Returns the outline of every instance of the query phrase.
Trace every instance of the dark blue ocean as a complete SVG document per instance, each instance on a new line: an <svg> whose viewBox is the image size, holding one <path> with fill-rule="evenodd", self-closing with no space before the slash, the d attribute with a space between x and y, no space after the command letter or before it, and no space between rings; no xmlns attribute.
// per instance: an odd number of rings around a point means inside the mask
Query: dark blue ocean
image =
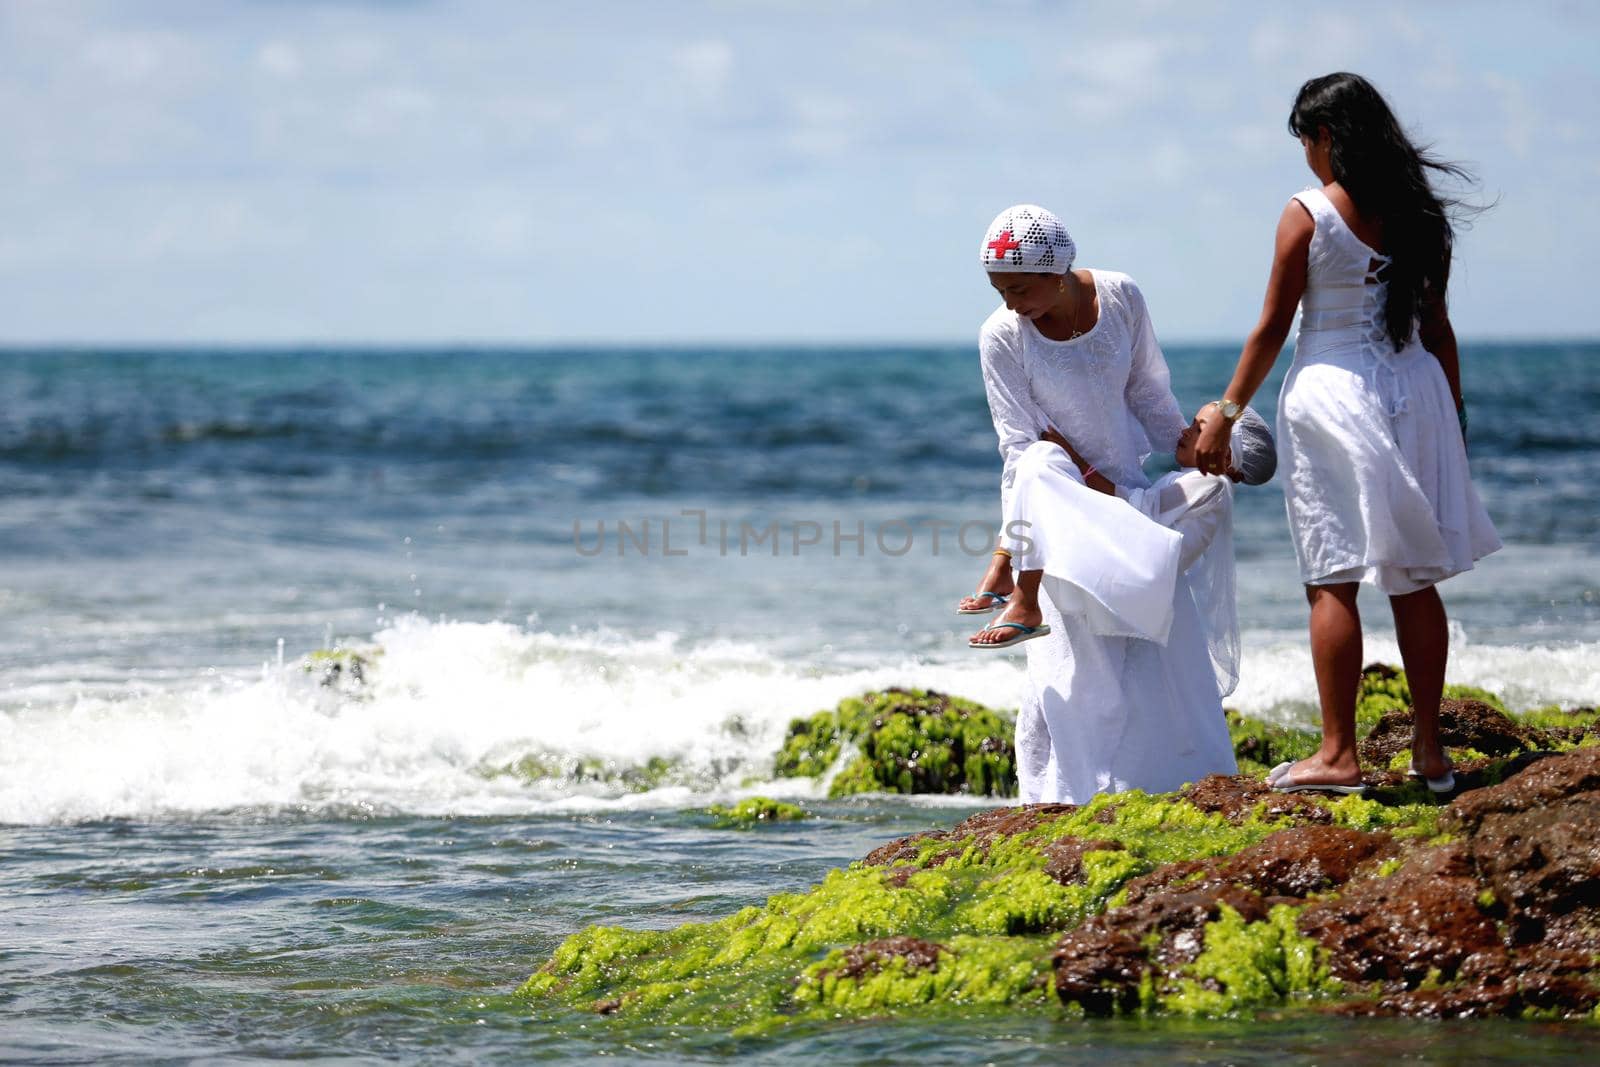
<svg viewBox="0 0 1600 1067"><path fill-rule="evenodd" d="M971 653L953 602L976 583L998 515L998 456L971 347L866 349L8 351L0 355L0 1028L0 1056L54 1062L212 1057L630 1058L870 1061L888 1054L1047 1062L1212 1062L1275 1062L1271 1035L1248 1026L1062 1031L1048 1024L928 1033L883 1023L736 1046L711 1034L622 1047L573 1020L537 1020L507 995L565 934L592 920L657 927L720 914L809 883L888 837L953 821L962 806L909 800L820 803L795 785L770 783L767 760L788 720L871 686L914 683L1014 707L1023 682L1020 656ZM1443 587L1454 633L1450 678L1503 692L1515 706L1600 699L1600 344L1465 344L1474 479L1508 547ZM1263 718L1311 720L1313 694L1300 593L1278 490L1240 490L1236 531L1245 658L1234 706ZM1509 1060L1580 1054L1565 1031L1486 1027L1458 1040L1431 1028L1318 1026L1286 1032L1296 1054L1354 1063L1376 1047ZM759 792L800 797L824 818L732 840L699 813L707 803ZM1226 380L1236 349L1170 347L1179 401L1193 411ZM300 667L306 654L329 645L380 651L364 688L328 689ZM1368 596L1368 659L1396 658L1382 598ZM637 792L630 772L654 762L671 768L654 788ZM1284 357L1257 405L1270 420Z"/></svg>

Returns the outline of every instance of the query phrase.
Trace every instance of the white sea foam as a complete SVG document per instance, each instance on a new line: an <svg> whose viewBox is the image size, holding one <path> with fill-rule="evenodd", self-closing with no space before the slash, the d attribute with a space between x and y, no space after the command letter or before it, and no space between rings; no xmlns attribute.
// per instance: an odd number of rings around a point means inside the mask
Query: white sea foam
<svg viewBox="0 0 1600 1067"><path fill-rule="evenodd" d="M361 697L341 697L294 669L169 689L142 685L122 695L33 691L27 706L0 713L0 822L26 823L263 807L364 808L422 813L495 813L619 806L677 807L706 801L704 794L737 795L749 778L765 778L788 721L866 689L902 683L955 691L998 706L1015 706L1023 676L1014 661L935 665L910 659L869 669L830 670L779 661L753 646L715 642L689 647L672 633L632 639L610 632L557 635L499 623L433 622L410 618L373 636L383 653ZM535 779L492 772L530 755L566 767L585 762L616 774L660 758L677 764L668 785L641 796L605 780Z"/></svg>
<svg viewBox="0 0 1600 1067"><path fill-rule="evenodd" d="M1499 694L1514 711L1553 703L1565 706L1592 705L1600 698L1600 643L1588 642L1511 646L1478 644L1453 623L1447 682L1477 686ZM1258 633L1245 635L1240 685L1225 703L1246 713L1274 721L1313 726L1318 722L1317 701L1309 649L1303 634ZM1401 664L1398 647L1392 636L1368 636L1364 644L1365 660Z"/></svg>
<svg viewBox="0 0 1600 1067"><path fill-rule="evenodd" d="M606 631L558 634L499 624L407 619L372 636L383 655L359 697L328 690L294 666L249 677L130 679L127 687L32 685L26 704L0 712L0 822L28 823L200 813L245 808L483 814L618 808L681 808L758 791L802 798L813 794L810 782L769 782L770 760L789 721L863 690L895 684L940 689L999 707L1016 707L1025 685L1022 657L958 655L902 660L870 667L799 662L772 655L756 644L692 643L667 632L641 637ZM1514 706L1590 702L1600 695L1600 646L1480 647L1458 635L1450 678L1505 693ZM1229 705L1274 719L1312 720L1315 694L1302 635L1258 633L1247 636L1243 680ZM638 793L617 777L652 760L672 761L674 769L655 789ZM550 777L494 772L534 756L554 769ZM1397 659L1393 642L1368 641L1368 659ZM581 781L564 772L581 764L590 769Z"/></svg>

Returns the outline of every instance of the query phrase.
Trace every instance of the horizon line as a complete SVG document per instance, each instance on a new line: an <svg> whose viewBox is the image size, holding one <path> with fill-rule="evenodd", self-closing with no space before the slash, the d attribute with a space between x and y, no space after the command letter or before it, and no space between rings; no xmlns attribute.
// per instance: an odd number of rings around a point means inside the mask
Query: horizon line
<svg viewBox="0 0 1600 1067"><path fill-rule="evenodd" d="M415 351L432 350L485 351L610 350L633 349L676 350L697 348L715 350L743 348L802 349L847 349L944 348L976 346L976 339L823 339L560 339L312 340L0 340L0 355L31 351L89 352L129 352L162 349L178 351L225 350L244 352L287 352L308 350L353 351ZM1458 338L1462 345L1527 345L1600 344L1600 333L1593 334L1513 335ZM1193 347L1243 347L1241 338L1178 338L1161 341L1162 348ZM1284 349L1293 348L1292 337Z"/></svg>

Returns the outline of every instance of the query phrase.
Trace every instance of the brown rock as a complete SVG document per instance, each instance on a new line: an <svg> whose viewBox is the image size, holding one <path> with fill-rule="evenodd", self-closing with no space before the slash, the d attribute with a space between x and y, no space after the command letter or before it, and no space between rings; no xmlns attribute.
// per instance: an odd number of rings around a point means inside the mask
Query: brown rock
<svg viewBox="0 0 1600 1067"><path fill-rule="evenodd" d="M1299 928L1328 950L1330 972L1345 981L1400 983L1413 989L1431 975L1451 980L1465 961L1476 952L1503 953L1503 945L1495 922L1477 902L1481 887L1472 876L1472 864L1466 848L1460 844L1418 852L1390 877L1365 879L1349 886L1339 897L1311 904L1300 916Z"/></svg>
<svg viewBox="0 0 1600 1067"><path fill-rule="evenodd" d="M1489 815L1481 822L1470 847L1480 876L1493 889L1498 900L1508 905L1514 923L1520 927L1518 941L1538 941L1544 937L1544 920L1579 909L1600 906L1600 793L1586 793L1549 806L1521 812Z"/></svg>
<svg viewBox="0 0 1600 1067"><path fill-rule="evenodd" d="M1600 950L1600 932L1594 932L1594 910L1600 906L1600 749L1589 748L1543 758L1500 784L1459 797L1441 816L1441 828L1466 835L1477 875L1506 909L1512 942L1525 945L1550 942L1552 933L1560 933L1560 947L1591 951Z"/></svg>
<svg viewBox="0 0 1600 1067"><path fill-rule="evenodd" d="M868 853L861 862L868 866L886 866L903 861L909 862L915 859L920 851L920 847L924 842L945 839L945 831L927 831L892 840Z"/></svg>
<svg viewBox="0 0 1600 1067"><path fill-rule="evenodd" d="M1076 806L1068 804L1033 804L991 810L975 814L948 830L923 832L894 840L870 852L862 861L867 866L886 866L897 862L913 860L926 842L933 841L957 842L973 836L979 849L984 851L997 840L1036 829L1041 825L1076 810ZM934 855L928 866L936 866L958 853L953 850Z"/></svg>
<svg viewBox="0 0 1600 1067"><path fill-rule="evenodd" d="M1205 883L1150 893L1138 903L1108 910L1062 936L1053 955L1057 994L1064 1003L1078 1003L1091 1015L1105 1015L1137 1006L1142 976L1157 966L1177 968L1197 958L1203 946L1202 927L1220 916L1224 903L1238 912L1249 922L1265 917L1270 905L1255 891L1228 884ZM1146 943L1154 940L1153 951Z"/></svg>
<svg viewBox="0 0 1600 1067"><path fill-rule="evenodd" d="M1236 825L1250 819L1258 805L1265 804L1265 815L1270 818L1289 818L1308 823L1329 823L1333 818L1325 807L1307 795L1276 792L1264 781L1247 776L1211 775L1186 788L1180 795L1191 804L1203 811L1219 813Z"/></svg>
<svg viewBox="0 0 1600 1067"><path fill-rule="evenodd" d="M1128 882L1126 903L1091 919L1062 937L1053 958L1058 996L1066 1003L1078 1003L1090 1014L1105 1014L1137 1005L1140 980L1148 970L1174 971L1197 958L1203 947L1203 927L1218 918L1225 904L1249 922L1263 919L1275 903L1296 901L1309 894L1344 884L1361 864L1395 850L1389 837L1336 827L1306 826L1282 830L1234 856L1170 864Z"/></svg>
<svg viewBox="0 0 1600 1067"><path fill-rule="evenodd" d="M1356 881L1338 898L1313 904L1300 916L1300 929L1325 946L1331 973L1349 981L1375 981L1385 988L1377 999L1341 1006L1341 1013L1450 1017L1517 1014L1530 1009L1587 1013L1600 999L1594 964L1600 949L1600 749L1530 756L1525 767L1501 783L1460 796L1441 814L1441 827L1457 836L1451 844L1419 850L1391 877Z"/></svg>
<svg viewBox="0 0 1600 1067"><path fill-rule="evenodd" d="M1582 979L1534 973L1515 977L1507 983L1464 986L1450 989L1404 990L1370 1001L1360 1001L1340 1005L1331 1010L1338 1014L1356 1016L1379 1016L1396 1015L1431 1018L1471 1018L1519 1014L1528 1008L1567 1011L1590 1009L1597 1001L1596 991Z"/></svg>
<svg viewBox="0 0 1600 1067"><path fill-rule="evenodd" d="M1087 840L1071 837L1064 837L1043 845L1041 850L1048 859L1043 872L1061 885L1080 884L1084 883L1083 858L1086 853L1097 851L1120 851L1125 849L1120 842L1105 840Z"/></svg>
<svg viewBox="0 0 1600 1067"><path fill-rule="evenodd" d="M1516 751L1549 747L1552 739L1542 731L1517 722L1487 703L1477 700L1447 698L1441 701L1440 720L1441 740L1446 747L1472 748L1489 755L1506 755ZM1362 761L1385 768L1395 754L1410 749L1413 726L1411 710L1406 708L1385 713L1358 746Z"/></svg>
<svg viewBox="0 0 1600 1067"><path fill-rule="evenodd" d="M835 972L839 978L857 978L865 974L877 973L891 958L901 958L908 969L937 972L940 953L948 954L950 950L943 945L908 936L898 936L857 944L846 949L844 964Z"/></svg>
<svg viewBox="0 0 1600 1067"><path fill-rule="evenodd" d="M1497 785L1468 793L1455 800L1441 815L1441 828L1470 834L1489 814L1520 812L1561 802L1579 794L1600 790L1600 747L1590 747L1537 759L1529 766Z"/></svg>
<svg viewBox="0 0 1600 1067"><path fill-rule="evenodd" d="M1342 886L1349 881L1359 866L1371 860L1394 855L1397 849L1388 834L1364 832L1335 826L1302 826L1276 832L1258 844L1226 859L1218 868L1217 877L1250 886L1267 895L1299 898Z"/></svg>

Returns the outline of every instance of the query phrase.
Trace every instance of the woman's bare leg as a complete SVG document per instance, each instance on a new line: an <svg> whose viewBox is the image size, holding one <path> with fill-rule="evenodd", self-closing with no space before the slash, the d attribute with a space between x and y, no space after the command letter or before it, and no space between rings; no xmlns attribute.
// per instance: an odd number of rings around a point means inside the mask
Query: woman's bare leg
<svg viewBox="0 0 1600 1067"><path fill-rule="evenodd" d="M1444 607L1435 587L1429 587L1414 593L1390 598L1400 651L1411 693L1414 727L1412 750L1414 767L1427 777L1441 778L1451 767L1440 741L1439 723L1440 705L1448 655L1448 622Z"/></svg>
<svg viewBox="0 0 1600 1067"><path fill-rule="evenodd" d="M1013 622L1032 627L1040 625L1043 619L1038 597L1038 592L1043 574L1042 570L1021 571L1017 576L1015 591L1006 609L1001 613L996 622ZM1006 640L1015 636L1019 632L1011 628L983 630L973 636L972 641L983 644Z"/></svg>
<svg viewBox="0 0 1600 1067"><path fill-rule="evenodd" d="M1310 640L1321 708L1323 735L1319 752L1295 765L1292 771L1296 782L1351 785L1360 782L1361 772L1356 746L1355 708L1362 668L1363 642L1357 599L1358 583L1306 586L1310 610Z"/></svg>

